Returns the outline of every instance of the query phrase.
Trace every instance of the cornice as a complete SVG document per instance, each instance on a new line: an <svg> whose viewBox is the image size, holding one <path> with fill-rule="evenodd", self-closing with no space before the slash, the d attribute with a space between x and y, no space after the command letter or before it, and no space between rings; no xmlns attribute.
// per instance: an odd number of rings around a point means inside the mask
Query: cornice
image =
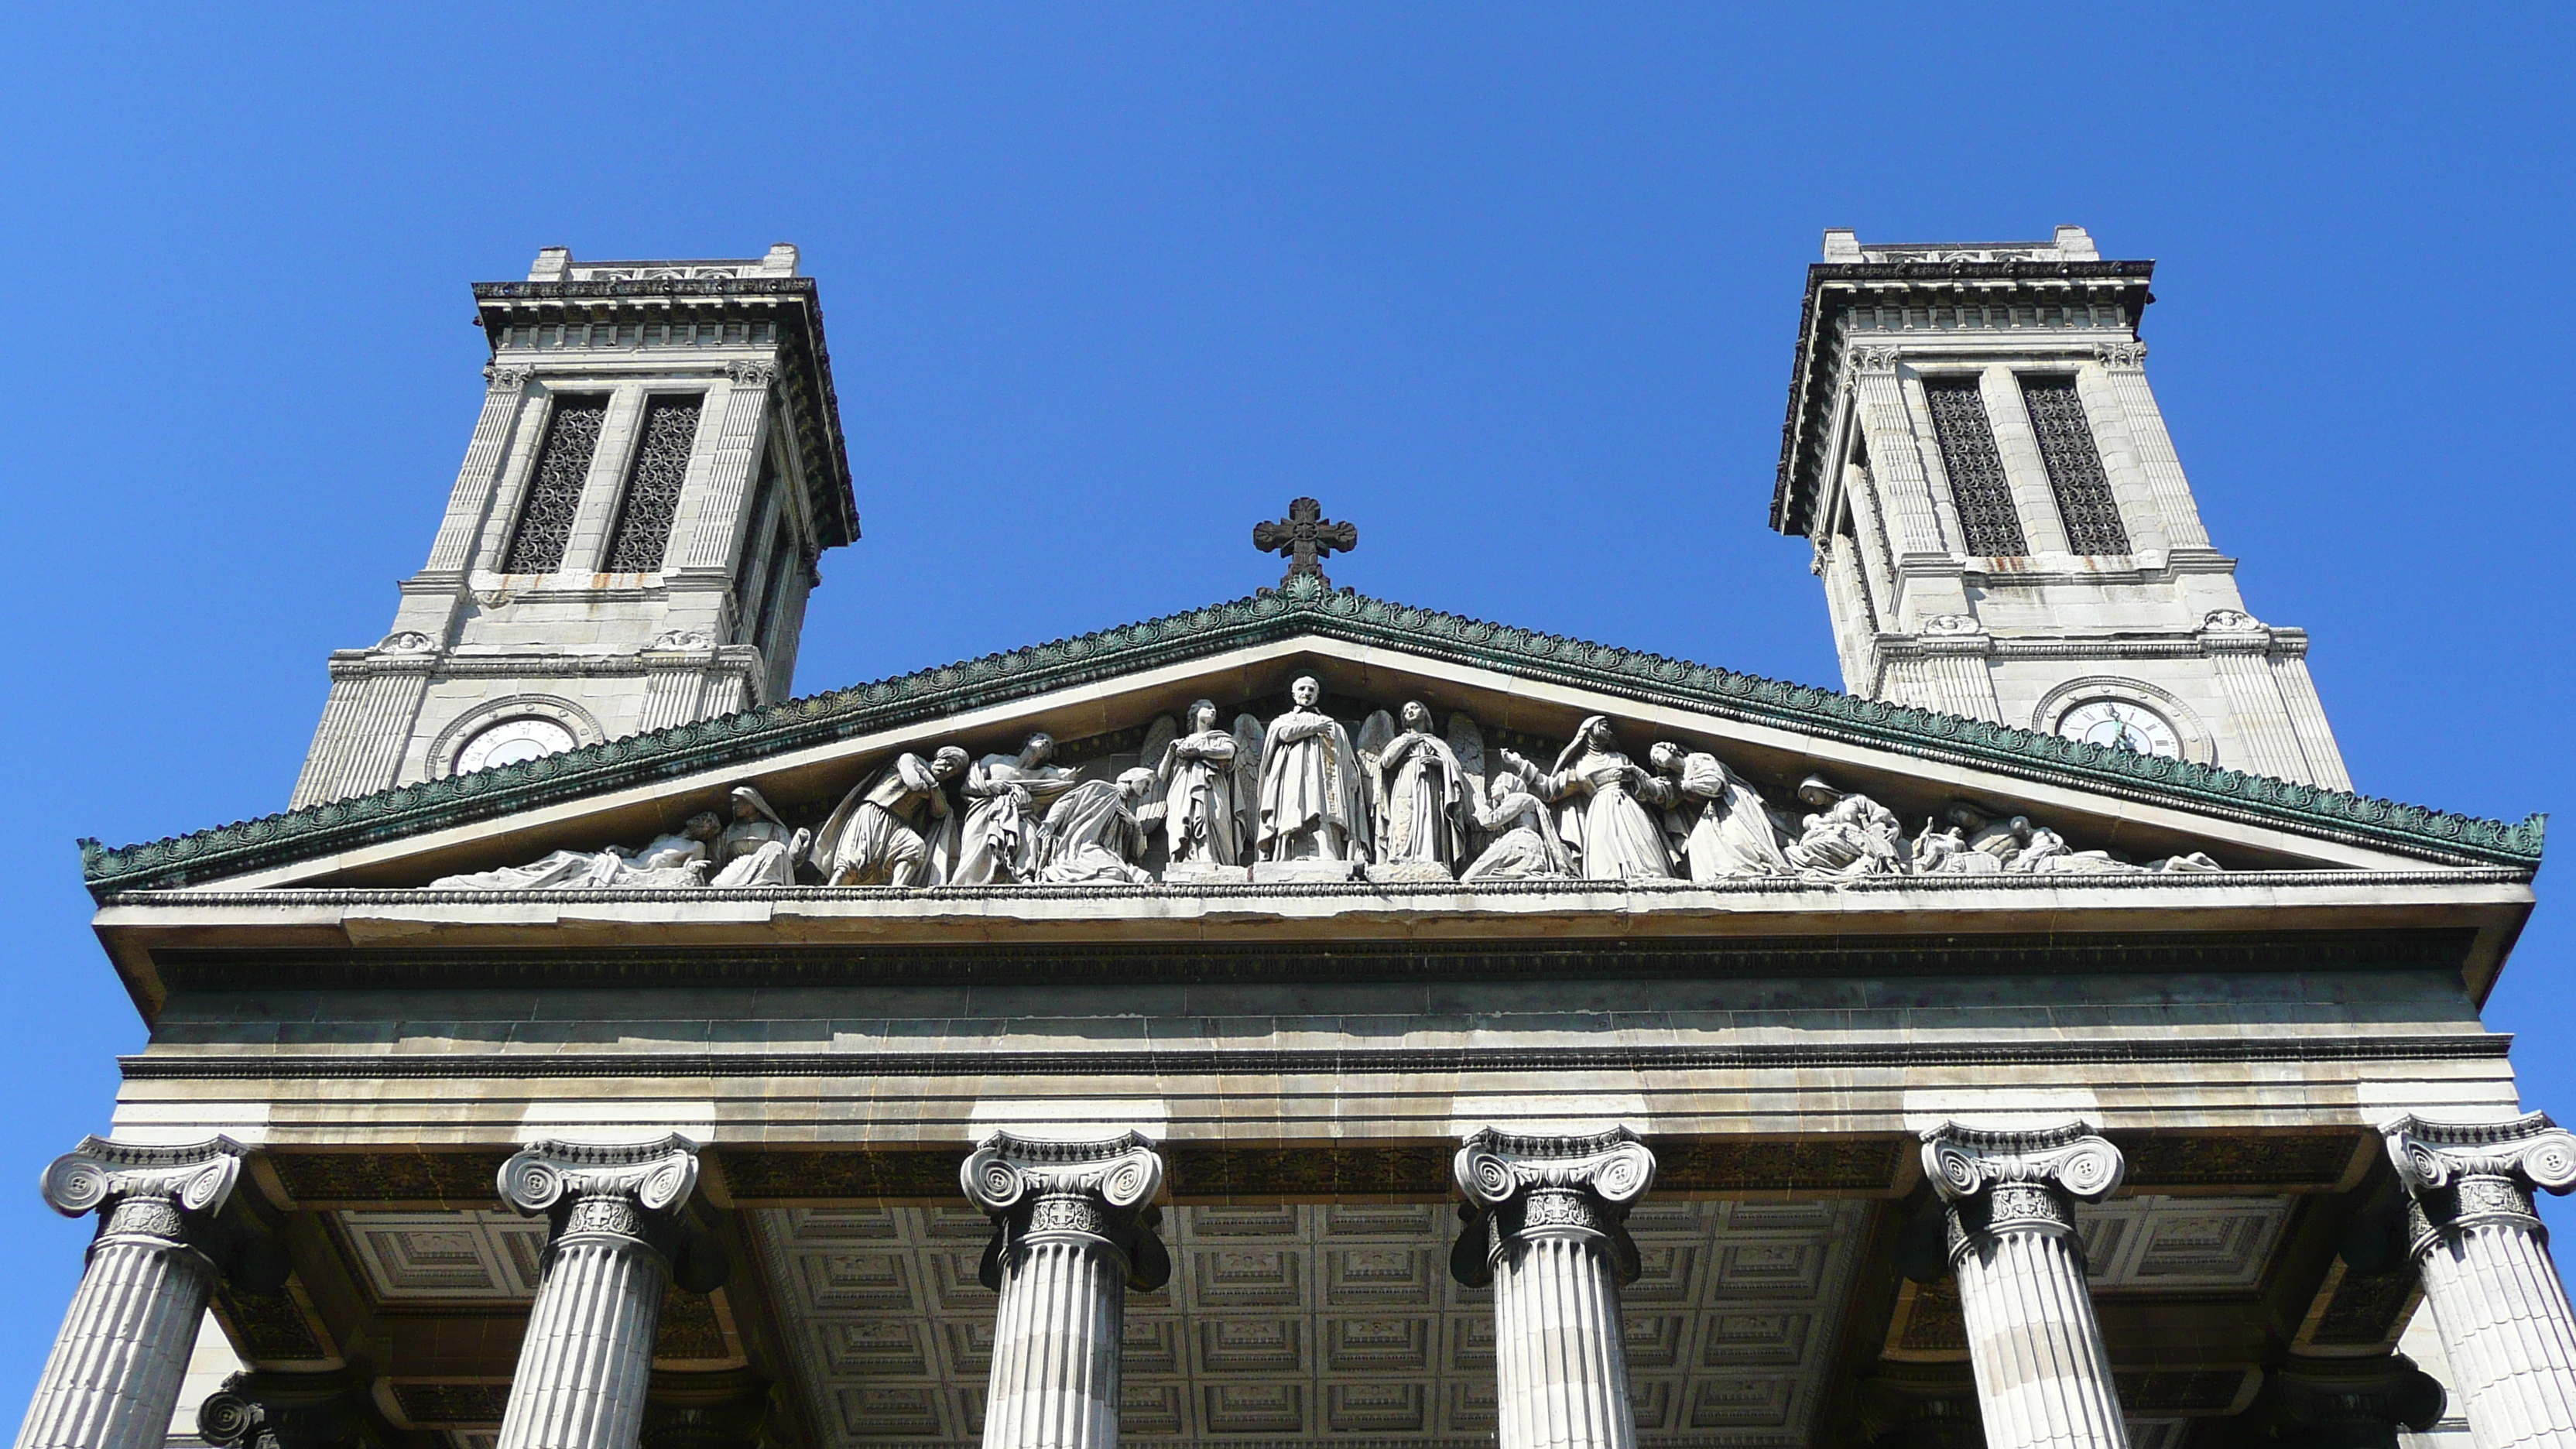
<svg viewBox="0 0 2576 1449"><path fill-rule="evenodd" d="M433 780L169 838L114 848L83 840L84 878L94 894L213 880L653 781L752 765L774 756L1249 646L1304 637L1351 643L1827 739L2416 856L2440 864L2537 867L2544 842L2545 816L2511 824L2133 752L1376 599L1300 577L1243 599L579 748L520 764Z"/></svg>
<svg viewBox="0 0 2576 1449"><path fill-rule="evenodd" d="M240 1055L130 1055L119 1059L125 1081L707 1078L1148 1076L1423 1075L1501 1071L1538 1073L2033 1066L2505 1059L2514 1038L2504 1033L2400 1034L2362 1036L2148 1037L2103 1041L1782 1043L1721 1046L1486 1047L1324 1050L1111 1048L1076 1052L983 1051L705 1052L608 1051L532 1054Z"/></svg>

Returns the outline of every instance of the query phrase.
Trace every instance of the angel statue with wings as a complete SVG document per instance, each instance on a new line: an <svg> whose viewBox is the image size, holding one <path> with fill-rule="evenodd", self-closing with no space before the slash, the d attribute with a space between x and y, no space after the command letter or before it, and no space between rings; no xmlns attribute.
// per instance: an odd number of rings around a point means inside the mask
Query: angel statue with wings
<svg viewBox="0 0 2576 1449"><path fill-rule="evenodd" d="M1370 838L1368 790L1357 754L1343 725L1319 708L1323 685L1314 675L1300 675L1290 686L1291 709L1269 722L1261 748L1256 848L1262 861L1356 862L1365 858Z"/></svg>
<svg viewBox="0 0 2576 1449"><path fill-rule="evenodd" d="M1402 733L1385 711L1376 711L1364 723L1357 747L1371 786L1376 823L1377 873L1410 872L1450 880L1469 858L1467 843L1479 789L1471 776L1482 771L1481 737L1467 715L1452 715L1452 741L1433 734L1433 717L1428 705L1417 699L1401 706ZM1466 743L1475 755L1472 765L1462 759L1456 744Z"/></svg>

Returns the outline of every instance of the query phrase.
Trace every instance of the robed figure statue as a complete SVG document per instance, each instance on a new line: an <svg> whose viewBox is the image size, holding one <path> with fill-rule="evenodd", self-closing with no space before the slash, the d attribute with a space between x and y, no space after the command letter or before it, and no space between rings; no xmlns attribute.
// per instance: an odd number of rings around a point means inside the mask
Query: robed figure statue
<svg viewBox="0 0 2576 1449"><path fill-rule="evenodd" d="M1353 861L1365 858L1370 832L1367 785L1346 728L1319 708L1322 690L1319 679L1306 674L1291 684L1291 708L1268 724L1263 743L1256 847L1262 861Z"/></svg>
<svg viewBox="0 0 2576 1449"><path fill-rule="evenodd" d="M1503 758L1526 779L1537 798L1560 805L1557 822L1560 836L1574 856L1582 876L1589 879L1672 878L1673 867L1661 820L1650 808L1674 805L1680 797L1671 783L1636 766L1618 749L1615 731L1605 716L1586 717L1550 771L1542 772L1526 759L1507 751Z"/></svg>
<svg viewBox="0 0 2576 1449"><path fill-rule="evenodd" d="M1171 739L1157 759L1151 760L1155 788L1164 805L1163 822L1170 864L1236 866L1245 863L1247 853L1241 831L1246 816L1238 783L1237 758L1242 745L1233 733L1219 727L1217 705L1204 698L1189 705L1188 732Z"/></svg>
<svg viewBox="0 0 2576 1449"><path fill-rule="evenodd" d="M1376 861L1380 866L1416 865L1434 868L1441 878L1453 877L1467 858L1465 846L1475 797L1468 771L1447 742L1433 733L1433 717L1427 704L1414 700L1402 706L1402 732L1389 734L1391 723L1381 711L1365 724L1358 752L1370 771L1377 812Z"/></svg>

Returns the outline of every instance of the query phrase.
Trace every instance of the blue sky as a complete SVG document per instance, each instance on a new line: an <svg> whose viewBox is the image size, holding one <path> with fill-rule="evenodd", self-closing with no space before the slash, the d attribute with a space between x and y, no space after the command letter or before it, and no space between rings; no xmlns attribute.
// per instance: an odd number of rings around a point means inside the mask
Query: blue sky
<svg viewBox="0 0 2576 1449"><path fill-rule="evenodd" d="M821 283L866 539L825 559L799 668L808 691L1243 594L1277 577L1246 531L1307 492L1364 534L1333 576L1373 594L1820 684L1838 680L1807 548L1764 527L1803 273L1827 225L1892 240L2027 238L2080 222L2112 256L2158 259L2150 371L2211 531L2261 618L2311 630L2317 683L2364 791L2507 818L2571 804L2569 385L2558 325L2572 236L2565 7L1834 7L1791 22L1713 6L667 7L592 11L491 8L21 12L0 117L0 244L15 299L0 402L16 563L0 571L15 692L0 783L27 814L0 869L13 1009L0 1028L0 1243L21 1312L0 1318L0 1381L23 1401L77 1274L88 1227L51 1218L31 1190L42 1163L106 1122L139 1022L89 933L72 837L149 838L280 809L322 703L326 652L375 641L428 545L482 390L467 283L520 276L540 245L619 257L743 255L792 239ZM2544 903L2493 1002L2534 1104L2576 1119L2566 916Z"/></svg>

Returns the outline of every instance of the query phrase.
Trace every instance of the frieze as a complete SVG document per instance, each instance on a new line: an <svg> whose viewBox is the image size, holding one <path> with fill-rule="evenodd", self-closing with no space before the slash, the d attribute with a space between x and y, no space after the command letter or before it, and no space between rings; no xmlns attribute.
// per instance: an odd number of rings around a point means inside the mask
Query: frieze
<svg viewBox="0 0 2576 1449"><path fill-rule="evenodd" d="M2464 929L2119 934L1803 936L1529 943L1350 941L1314 947L1262 942L1019 947L970 941L921 947L503 948L465 950L333 949L236 951L166 948L153 952L154 967L170 990L283 990L338 986L362 979L370 989L533 984L670 985L882 983L1320 983L1424 979L1502 981L1699 978L1716 973L1765 976L2201 973L2463 969L2476 936ZM2332 1052L2333 1041L2318 1041L2300 1049Z"/></svg>
<svg viewBox="0 0 2576 1449"><path fill-rule="evenodd" d="M84 840L84 874L93 892L204 880L524 810L648 780L723 768L1215 652L1301 635L1371 646L1834 739L2134 799L2153 800L2331 839L2368 843L2443 862L2537 866L2546 833L2543 816L2512 825L2048 735L1368 598L1300 576L1249 598L586 747L514 765L441 778L186 835L116 848Z"/></svg>
<svg viewBox="0 0 2576 1449"><path fill-rule="evenodd" d="M2128 1161L2127 1183L2134 1192L2186 1187L2245 1186L2335 1188L2344 1182L2369 1144L2360 1133L2289 1133L2233 1136L2173 1133L2106 1132Z"/></svg>
<svg viewBox="0 0 2576 1449"><path fill-rule="evenodd" d="M211 1307L247 1361L266 1366L336 1364L339 1356L325 1343L319 1323L291 1284L269 1293L250 1292L231 1284L218 1284Z"/></svg>
<svg viewBox="0 0 2576 1449"><path fill-rule="evenodd" d="M295 1204L306 1209L344 1203L374 1204L390 1202L427 1203L463 1208L499 1206L495 1177L508 1152L466 1151L267 1153L263 1158Z"/></svg>

